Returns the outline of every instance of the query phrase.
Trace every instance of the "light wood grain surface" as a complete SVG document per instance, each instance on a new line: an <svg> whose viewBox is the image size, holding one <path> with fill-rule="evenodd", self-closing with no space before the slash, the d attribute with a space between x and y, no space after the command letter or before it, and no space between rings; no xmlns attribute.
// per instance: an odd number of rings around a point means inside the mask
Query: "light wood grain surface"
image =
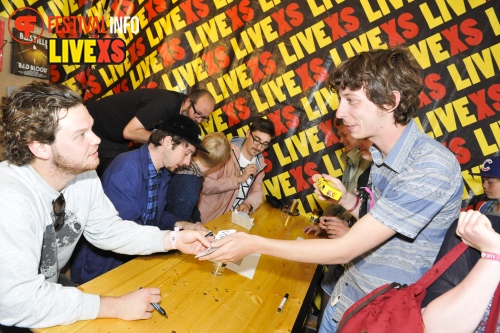
<svg viewBox="0 0 500 333"><path fill-rule="evenodd" d="M208 261L200 261L191 255L186 255L179 252L139 257L79 287L82 291L95 294L117 296L144 287L157 287L161 289L162 300L160 304L169 316L165 318L155 311L151 319L138 321L126 321L115 319L100 319L89 321L81 321L71 325L36 330L39 332L195 332L291 332L317 266L318 265L297 263L261 255L253 280L227 269L218 277L211 275L210 270L212 263ZM290 216L264 203L253 215L255 226L248 231L230 222L232 213L226 214L204 225L215 233L219 230L234 229L268 237L283 239L312 238L300 230L310 223L308 218L303 216ZM282 311L278 313L277 309L286 292L290 295Z"/></svg>

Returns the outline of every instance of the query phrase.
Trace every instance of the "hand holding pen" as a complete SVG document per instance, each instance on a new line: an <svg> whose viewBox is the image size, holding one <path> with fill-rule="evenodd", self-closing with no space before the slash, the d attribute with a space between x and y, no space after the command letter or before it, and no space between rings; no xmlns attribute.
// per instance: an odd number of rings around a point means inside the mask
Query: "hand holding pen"
<svg viewBox="0 0 500 333"><path fill-rule="evenodd" d="M154 309L156 309L159 313L167 318L168 318L168 316L165 310L158 304L154 302L151 302L151 306L152 305ZM138 288L141 289L142 289L142 287Z"/></svg>
<svg viewBox="0 0 500 333"><path fill-rule="evenodd" d="M257 166L254 164L249 164L243 169L241 175L237 177L237 181L239 184L246 181L250 178L251 178L257 174L258 170Z"/></svg>

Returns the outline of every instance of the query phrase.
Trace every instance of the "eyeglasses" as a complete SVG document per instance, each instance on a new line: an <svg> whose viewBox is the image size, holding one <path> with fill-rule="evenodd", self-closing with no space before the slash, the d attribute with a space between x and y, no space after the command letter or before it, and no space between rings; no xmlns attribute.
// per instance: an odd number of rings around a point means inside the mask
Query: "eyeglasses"
<svg viewBox="0 0 500 333"><path fill-rule="evenodd" d="M60 230L64 224L65 220L65 199L62 193L56 198L56 199L52 201L53 211L55 218L54 227L56 232Z"/></svg>
<svg viewBox="0 0 500 333"><path fill-rule="evenodd" d="M203 114L197 111L195 107L193 102L191 102L191 106L193 110L194 116L199 119L202 119L202 121L206 121L210 118L203 115Z"/></svg>
<svg viewBox="0 0 500 333"><path fill-rule="evenodd" d="M251 135L253 142L253 143L255 146L259 146L260 145L263 149L267 149L269 146L269 142L265 142L263 143L260 138L256 137L252 135Z"/></svg>
<svg viewBox="0 0 500 333"><path fill-rule="evenodd" d="M498 178L482 178L482 183L486 182L486 183L490 184L495 183L500 181L500 179Z"/></svg>

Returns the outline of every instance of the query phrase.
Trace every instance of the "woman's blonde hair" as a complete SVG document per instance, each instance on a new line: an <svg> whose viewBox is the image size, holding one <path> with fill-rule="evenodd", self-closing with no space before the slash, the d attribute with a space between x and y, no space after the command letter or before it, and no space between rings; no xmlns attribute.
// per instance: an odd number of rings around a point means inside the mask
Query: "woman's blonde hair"
<svg viewBox="0 0 500 333"><path fill-rule="evenodd" d="M208 155L199 149L196 154L196 159L200 161L203 165L209 168L215 167L226 160L230 154L231 148L229 141L223 133L217 132L213 132L215 133L210 133L205 136L200 144L210 153Z"/></svg>

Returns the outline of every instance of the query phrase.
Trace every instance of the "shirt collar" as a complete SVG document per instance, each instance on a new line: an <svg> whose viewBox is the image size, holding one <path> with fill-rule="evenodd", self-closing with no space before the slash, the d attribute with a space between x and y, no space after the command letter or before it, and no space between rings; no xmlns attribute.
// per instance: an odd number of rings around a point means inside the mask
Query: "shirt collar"
<svg viewBox="0 0 500 333"><path fill-rule="evenodd" d="M148 151L147 155L148 157L148 179L151 179L161 175L165 169L163 168L157 171L152 161L151 156L149 150Z"/></svg>
<svg viewBox="0 0 500 333"><path fill-rule="evenodd" d="M419 130L418 127L413 119L411 119L398 140L394 146L384 160L382 153L375 144L370 147L370 151L372 155L373 161L377 166L381 166L383 164L390 168L394 171L398 173L402 170L405 163L413 147L417 134Z"/></svg>

